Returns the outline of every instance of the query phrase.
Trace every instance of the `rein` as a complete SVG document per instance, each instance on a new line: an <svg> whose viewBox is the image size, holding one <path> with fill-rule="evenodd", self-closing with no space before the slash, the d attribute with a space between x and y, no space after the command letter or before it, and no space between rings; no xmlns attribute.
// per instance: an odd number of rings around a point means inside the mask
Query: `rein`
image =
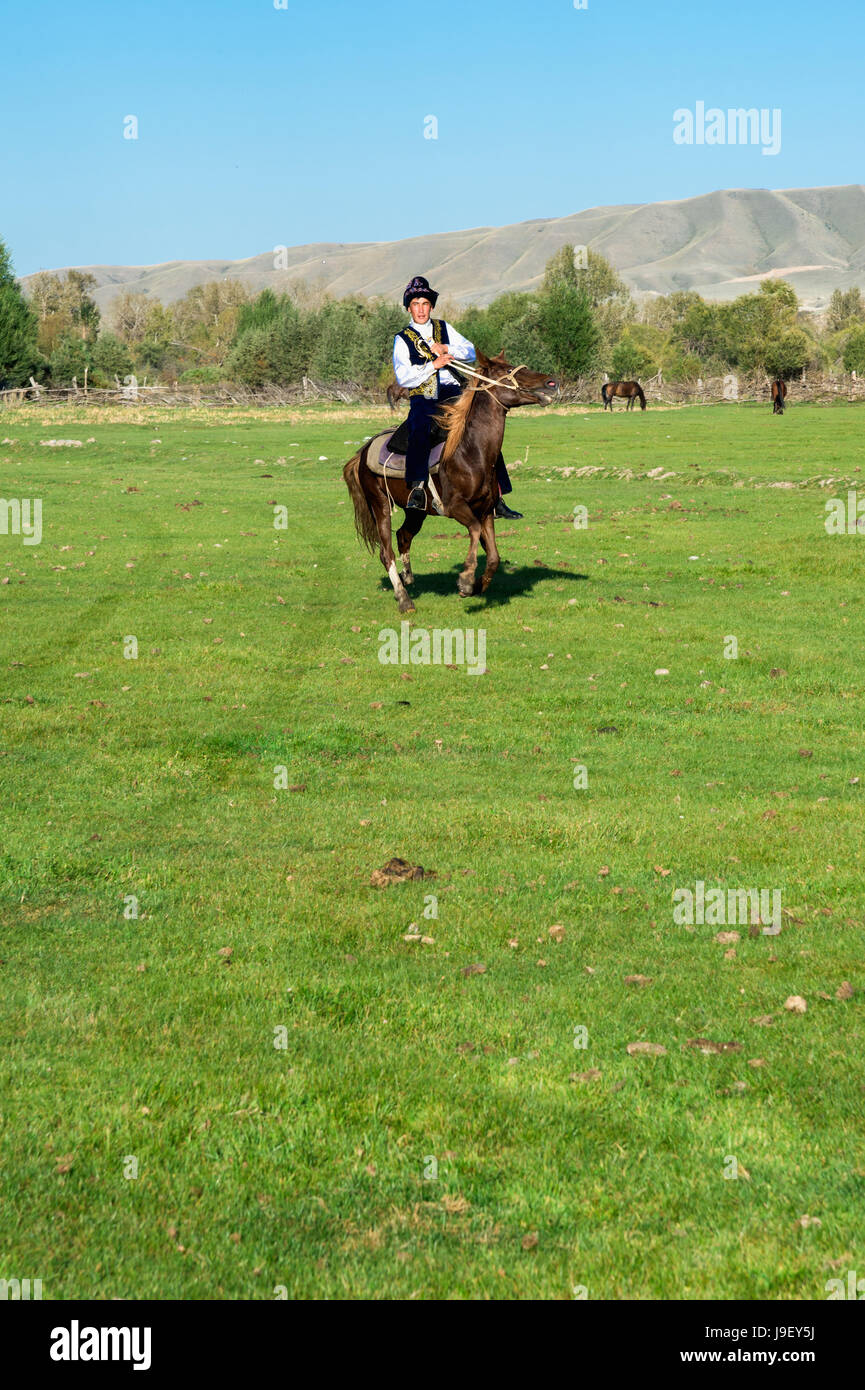
<svg viewBox="0 0 865 1390"><path fill-rule="evenodd" d="M514 390L519 390L519 385L515 379L516 373L523 368L527 368L527 364L521 364L511 368L501 379L492 379L464 363L453 359L447 367L439 370L455 370L486 385L474 388L489 394L492 388L503 385L508 386ZM434 360L433 350L430 344L423 340L423 345L430 360ZM435 343L438 348L447 347L447 344ZM507 412L507 407L502 406L502 403L496 400L497 404Z"/></svg>

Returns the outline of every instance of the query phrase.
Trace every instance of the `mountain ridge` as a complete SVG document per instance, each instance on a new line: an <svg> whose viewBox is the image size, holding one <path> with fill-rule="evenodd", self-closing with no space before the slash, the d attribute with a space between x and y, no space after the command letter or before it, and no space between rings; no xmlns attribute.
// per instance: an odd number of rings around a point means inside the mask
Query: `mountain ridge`
<svg viewBox="0 0 865 1390"><path fill-rule="evenodd" d="M240 260L213 258L141 266L97 265L74 267L96 276L94 296L103 312L123 289L147 293L167 303L182 297L193 285L228 276L242 281L252 293L269 286L279 293L295 281L317 284L336 297L360 294L398 300L408 278L422 272L447 300L483 306L505 290L524 291L538 288L547 259L563 244L586 245L607 257L634 294L655 295L682 289L695 290L708 299L729 299L747 291L748 284L772 275L788 278L806 308L822 309L834 289L865 282L865 184L852 184L801 189L726 189L677 200L595 207L558 218L536 218L500 227L475 227L386 242L320 242L270 251ZM283 268L275 269L276 250L282 251Z"/></svg>

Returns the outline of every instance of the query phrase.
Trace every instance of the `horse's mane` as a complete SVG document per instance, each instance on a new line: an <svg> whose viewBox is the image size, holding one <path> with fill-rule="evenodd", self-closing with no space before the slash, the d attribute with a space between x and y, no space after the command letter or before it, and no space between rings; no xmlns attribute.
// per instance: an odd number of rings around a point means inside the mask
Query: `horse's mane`
<svg viewBox="0 0 865 1390"><path fill-rule="evenodd" d="M473 385L463 390L458 397L444 404L438 413L438 421L447 432L447 436L440 462L445 462L452 458L465 433L470 413L479 389Z"/></svg>

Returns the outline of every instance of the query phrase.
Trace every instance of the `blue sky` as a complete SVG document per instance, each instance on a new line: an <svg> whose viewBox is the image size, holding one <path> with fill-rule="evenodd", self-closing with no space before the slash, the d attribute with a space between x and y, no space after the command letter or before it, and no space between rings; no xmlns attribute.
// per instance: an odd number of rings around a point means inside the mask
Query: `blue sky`
<svg viewBox="0 0 865 1390"><path fill-rule="evenodd" d="M752 0L594 1L577 11L572 0L448 0L448 4L289 0L278 10L272 0L156 0L140 5L83 1L78 4L5 8L0 123L3 136L0 227L19 273L74 264L148 264L177 259L242 258L285 244L387 240L446 230L563 215L592 206L682 198L725 187L792 187L863 182L862 102L865 2L754 4ZM705 106L781 109L782 151L765 157L758 146L674 144L673 111ZM138 140L123 139L124 117L138 119ZM432 114L438 121L438 139L424 139L424 119Z"/></svg>

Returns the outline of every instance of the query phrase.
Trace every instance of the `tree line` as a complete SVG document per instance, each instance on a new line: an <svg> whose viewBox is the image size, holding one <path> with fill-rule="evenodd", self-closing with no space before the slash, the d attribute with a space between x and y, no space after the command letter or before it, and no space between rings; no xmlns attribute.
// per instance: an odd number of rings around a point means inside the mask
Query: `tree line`
<svg viewBox="0 0 865 1390"><path fill-rule="evenodd" d="M357 296L335 299L319 288L296 282L280 295L267 288L253 297L242 283L231 279L208 281L167 306L150 295L125 289L112 303L104 320L94 299L95 277L73 269L63 275L41 272L30 279L26 293L16 279L7 248L0 239L0 388L26 385L31 376L41 383L66 386L75 381L108 386L133 374L164 382L236 382L252 388L296 383L306 376L317 380L382 386L391 379L391 341L408 317L399 304ZM661 371L667 381L689 382L734 371L764 370L770 377L794 378L807 369L865 373L865 301L860 289L835 290L823 314L802 312L794 288L782 279L765 278L757 290L727 302L708 302L692 290L635 299L608 260L589 249L564 246L550 259L536 291L503 293L485 307L461 307L442 300L436 309L488 355L503 349L510 361L553 372L566 381L605 373L618 379L649 378Z"/></svg>

